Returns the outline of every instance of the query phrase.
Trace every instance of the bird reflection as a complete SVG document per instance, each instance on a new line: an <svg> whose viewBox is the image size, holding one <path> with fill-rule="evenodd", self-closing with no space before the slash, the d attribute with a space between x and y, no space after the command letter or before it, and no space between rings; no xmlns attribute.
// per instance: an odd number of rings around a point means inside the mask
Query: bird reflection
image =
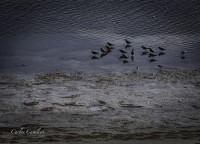
<svg viewBox="0 0 200 144"><path fill-rule="evenodd" d="M97 55L98 53L99 52L92 51L90 52L94 55Z"/></svg>
<svg viewBox="0 0 200 144"><path fill-rule="evenodd" d="M158 55L150 53L149 56L150 57L154 57Z"/></svg>
<svg viewBox="0 0 200 144"><path fill-rule="evenodd" d="M127 48L132 47L132 45L128 44L124 47Z"/></svg>
<svg viewBox="0 0 200 144"><path fill-rule="evenodd" d="M98 59L100 58L96 56L92 56L91 59Z"/></svg>
<svg viewBox="0 0 200 144"><path fill-rule="evenodd" d="M157 55L162 56L160 55L165 55L165 53L163 52L161 52Z"/></svg>
<svg viewBox="0 0 200 144"><path fill-rule="evenodd" d="M150 59L149 62L154 62L158 60L155 59Z"/></svg>
<svg viewBox="0 0 200 144"><path fill-rule="evenodd" d="M143 51L141 55L143 56L144 55L148 54L148 52L144 51Z"/></svg>
<svg viewBox="0 0 200 144"><path fill-rule="evenodd" d="M128 58L128 56L124 54L122 54L119 58L119 59Z"/></svg>
<svg viewBox="0 0 200 144"><path fill-rule="evenodd" d="M99 56L102 58L107 55L107 53L103 53Z"/></svg>
<svg viewBox="0 0 200 144"><path fill-rule="evenodd" d="M131 60L134 61L134 56L131 56Z"/></svg>
<svg viewBox="0 0 200 144"><path fill-rule="evenodd" d="M126 60L123 60L123 64L128 63L130 63Z"/></svg>
<svg viewBox="0 0 200 144"><path fill-rule="evenodd" d="M181 59L185 59L186 58L183 54L183 56L181 56Z"/></svg>

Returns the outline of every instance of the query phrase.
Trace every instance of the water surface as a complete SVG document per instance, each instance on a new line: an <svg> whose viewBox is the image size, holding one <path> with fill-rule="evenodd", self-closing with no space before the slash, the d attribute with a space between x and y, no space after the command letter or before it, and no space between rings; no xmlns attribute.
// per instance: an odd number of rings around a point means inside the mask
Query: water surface
<svg viewBox="0 0 200 144"><path fill-rule="evenodd" d="M157 64L162 65L167 68L175 67L188 68L200 68L200 60L199 56L200 52L199 46L200 40L200 18L200 2L197 0L186 1L188 0L169 0L157 1L153 0L115 1L85 1L81 0L75 1L53 0L46 0L28 1L20 0L18 1L4 0L0 2L0 46L0 72L5 73L26 73L24 74L58 71L62 71L107 72L120 72L135 71L138 65L141 71L153 71L158 70ZM135 50L134 62L129 58L129 63L125 64L119 59L120 55L119 49L125 49L125 37L132 42L132 48L126 49L130 58L130 52L133 47ZM115 44L115 49L102 59L92 60L91 50L100 52L100 48L104 47L107 41L111 42ZM156 48L159 46L166 48L165 55L154 57L157 61L150 63L147 55L141 55L143 51L142 45L153 48L157 54L161 51ZM185 59L181 59L181 51L186 49Z"/></svg>

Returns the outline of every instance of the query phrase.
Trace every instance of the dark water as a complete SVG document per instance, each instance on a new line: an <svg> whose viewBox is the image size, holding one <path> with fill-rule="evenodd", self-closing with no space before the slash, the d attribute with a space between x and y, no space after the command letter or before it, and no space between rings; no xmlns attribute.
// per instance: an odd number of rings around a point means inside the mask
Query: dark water
<svg viewBox="0 0 200 144"><path fill-rule="evenodd" d="M116 72L127 71L134 71L138 65L141 71L152 71L158 69L157 65L160 64L167 68L174 67L190 68L191 67L199 68L200 66L200 11L200 1L196 0L164 0L160 1L154 0L144 0L120 1L116 0L102 1L86 1L81 0L77 1L71 0L32 0L28 1L22 0L0 0L0 72L35 73L57 71L112 71ZM125 64L119 59L120 55L118 48L124 49L125 43L125 37L130 40L135 51L135 57L133 63L129 57L129 63ZM105 46L107 41L111 42L115 44L115 49L102 59L92 60L90 50L99 51L100 48ZM154 57L157 61L150 63L148 56L142 56L142 45L153 48L157 55L160 51L156 48L159 46L166 48L165 55ZM185 59L181 59L181 51L186 49ZM130 57L131 47L127 49Z"/></svg>

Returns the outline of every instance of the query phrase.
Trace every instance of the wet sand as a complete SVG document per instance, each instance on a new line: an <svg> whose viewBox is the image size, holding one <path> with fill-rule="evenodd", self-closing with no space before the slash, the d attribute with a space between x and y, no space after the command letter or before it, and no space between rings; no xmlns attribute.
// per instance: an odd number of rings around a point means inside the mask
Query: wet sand
<svg viewBox="0 0 200 144"><path fill-rule="evenodd" d="M0 142L3 143L40 143L47 143L51 142L56 143L62 143L66 142L73 143L149 143L200 143L200 69L171 69L169 70L160 70L155 73L143 73L139 72L127 73L91 73L61 73L63 72L43 74L31 77L4 75L0 75L0 113L1 117L0 122ZM27 130L32 131L38 131L34 134L26 133ZM25 133L18 133L22 127Z"/></svg>

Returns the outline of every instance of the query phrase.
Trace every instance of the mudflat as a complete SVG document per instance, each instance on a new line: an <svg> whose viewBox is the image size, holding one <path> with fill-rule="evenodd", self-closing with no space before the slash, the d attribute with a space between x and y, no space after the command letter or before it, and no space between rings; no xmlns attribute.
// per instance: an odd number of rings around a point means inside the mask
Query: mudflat
<svg viewBox="0 0 200 144"><path fill-rule="evenodd" d="M160 70L154 73L143 73L139 72L127 73L83 73L79 72L71 73L66 73L62 72L37 75L32 77L28 77L5 75L0 75L0 143L7 143L15 142L22 143L39 143L37 142L47 143L51 142L58 143L70 142L71 143L126 143L183 143L200 143L200 69L170 69L168 70Z"/></svg>

